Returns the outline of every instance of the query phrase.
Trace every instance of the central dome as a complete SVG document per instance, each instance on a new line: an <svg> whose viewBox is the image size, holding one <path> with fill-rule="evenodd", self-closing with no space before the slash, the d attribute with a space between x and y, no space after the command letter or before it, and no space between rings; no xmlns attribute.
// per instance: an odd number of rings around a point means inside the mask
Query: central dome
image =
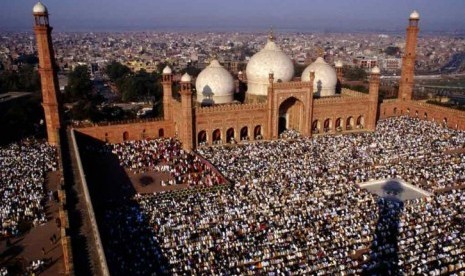
<svg viewBox="0 0 465 276"><path fill-rule="evenodd" d="M234 97L234 89L235 87L233 78L229 72L218 62L215 58L205 69L201 71L196 80L197 100L199 103L206 104L220 104L232 102Z"/></svg>
<svg viewBox="0 0 465 276"><path fill-rule="evenodd" d="M246 73L248 85L248 94L266 96L268 92L269 76L270 72L274 74L274 81L276 82L280 81L287 82L291 80L294 74L294 66L291 60L276 44L272 38L270 38L264 48L253 56L248 63L246 69Z"/></svg>
<svg viewBox="0 0 465 276"><path fill-rule="evenodd" d="M337 75L335 70L332 66L325 62L322 57L318 57L315 62L309 65L303 72L301 78L302 81L310 81L310 72L315 72L314 87L314 93L319 96L331 96L335 95L337 83L338 79L337 80Z"/></svg>

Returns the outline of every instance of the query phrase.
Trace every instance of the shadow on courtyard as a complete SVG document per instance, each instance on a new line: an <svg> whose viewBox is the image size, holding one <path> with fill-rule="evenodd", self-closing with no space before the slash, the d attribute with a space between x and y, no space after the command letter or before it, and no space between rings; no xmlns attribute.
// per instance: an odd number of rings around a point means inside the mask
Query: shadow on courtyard
<svg viewBox="0 0 465 276"><path fill-rule="evenodd" d="M401 275L399 264L398 248L399 226L400 218L403 211L404 205L400 199L403 192L402 184L395 180L391 180L386 183L382 187L384 195L378 198L378 208L379 216L370 250L370 258L363 266L363 271L362 275Z"/></svg>
<svg viewBox="0 0 465 276"><path fill-rule="evenodd" d="M132 199L136 192L124 168L120 166L117 156L111 153L96 152L101 149L104 143L82 134L76 133L76 137L92 201L107 262L111 275L160 275L164 273L159 269L159 264L168 264L167 260L156 251L161 252L159 246L154 239L154 234L150 229L148 219L142 212L138 204ZM150 179L146 179L147 185L151 183Z"/></svg>

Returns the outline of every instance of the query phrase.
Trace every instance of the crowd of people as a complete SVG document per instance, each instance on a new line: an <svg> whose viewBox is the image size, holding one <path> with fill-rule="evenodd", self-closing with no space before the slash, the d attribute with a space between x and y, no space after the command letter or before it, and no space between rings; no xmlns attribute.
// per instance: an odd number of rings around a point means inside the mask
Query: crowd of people
<svg viewBox="0 0 465 276"><path fill-rule="evenodd" d="M45 143L32 139L27 139L20 142L11 144L0 148L0 237L9 237L18 235L28 228L21 225L31 225L35 226L47 222L46 209L47 193L45 187L46 173L57 169L56 149Z"/></svg>
<svg viewBox="0 0 465 276"><path fill-rule="evenodd" d="M465 133L448 129L434 123L405 117L380 120L376 132L306 138L290 132L286 140L256 142L232 146L217 146L200 148L197 152L215 165L232 184L195 189L135 195L132 206L116 213L123 217L132 234L119 235L121 239L112 239L119 246L125 247L133 240L132 244L162 261L157 264L161 272L175 275L198 274L224 275L287 274L324 275L333 274L425 274L434 275L458 273L465 270L465 192L459 189L465 177L465 154L461 152L465 145ZM358 187L358 183L385 178L397 178L434 193L430 196L413 199L404 202L390 196L380 197ZM115 263L129 271L153 271L149 258L135 258L134 262L121 259ZM398 194L386 188L386 194Z"/></svg>
<svg viewBox="0 0 465 276"><path fill-rule="evenodd" d="M224 179L204 160L194 153L190 153L183 150L180 141L174 138L160 138L156 139L135 141L128 141L118 144L107 144L107 151L110 151L118 157L121 166L127 168L135 173L141 173L149 171L164 172L169 173L172 178L161 183L163 185L187 184L190 186L210 186L224 183Z"/></svg>

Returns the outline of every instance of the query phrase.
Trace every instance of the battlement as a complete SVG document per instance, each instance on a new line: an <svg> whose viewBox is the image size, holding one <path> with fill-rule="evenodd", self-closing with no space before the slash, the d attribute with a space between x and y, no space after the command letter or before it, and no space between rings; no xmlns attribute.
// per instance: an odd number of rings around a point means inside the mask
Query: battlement
<svg viewBox="0 0 465 276"><path fill-rule="evenodd" d="M410 103L414 105L420 106L426 108L433 110L439 110L445 113L458 115L463 116L465 116L465 111L455 109L447 107L437 105L424 102L420 101L411 101Z"/></svg>
<svg viewBox="0 0 465 276"><path fill-rule="evenodd" d="M346 88L342 88L341 90L341 94L342 96L359 97L368 97L368 94L353 90Z"/></svg>
<svg viewBox="0 0 465 276"><path fill-rule="evenodd" d="M127 124L143 123L154 122L162 121L165 119L162 117L156 117L158 118L154 118L138 119L126 120L106 122L92 123L94 122L73 122L72 126L77 129L81 128L94 127L105 126L109 126Z"/></svg>
<svg viewBox="0 0 465 276"><path fill-rule="evenodd" d="M278 90L291 89L289 88L296 89L310 88L312 83L308 82L296 81L291 81L289 82L283 82L273 83L273 89Z"/></svg>
<svg viewBox="0 0 465 276"><path fill-rule="evenodd" d="M368 100L368 95L365 95L365 97L357 96L348 97L334 96L328 97L316 98L314 99L314 103L315 105L322 104L331 104L350 103L359 103L360 101L365 99Z"/></svg>
<svg viewBox="0 0 465 276"><path fill-rule="evenodd" d="M240 111L262 110L267 108L267 103L249 103L247 104L235 104L217 105L201 107L196 107L196 113L200 114L211 113L219 112Z"/></svg>

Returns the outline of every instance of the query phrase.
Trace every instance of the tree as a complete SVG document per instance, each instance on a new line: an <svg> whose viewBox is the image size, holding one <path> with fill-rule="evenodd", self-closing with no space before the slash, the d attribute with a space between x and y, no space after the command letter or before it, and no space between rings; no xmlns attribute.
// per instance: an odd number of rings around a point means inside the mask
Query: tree
<svg viewBox="0 0 465 276"><path fill-rule="evenodd" d="M343 74L346 79L350 81L361 81L366 80L367 76L367 74L364 69L358 67L354 67L344 66L343 69Z"/></svg>
<svg viewBox="0 0 465 276"><path fill-rule="evenodd" d="M131 70L126 66L118 62L114 61L113 61L107 65L104 71L108 76L111 81L114 82L118 81L118 80L127 76L131 73Z"/></svg>
<svg viewBox="0 0 465 276"><path fill-rule="evenodd" d="M32 65L27 64L22 66L16 71L6 71L0 74L0 93L4 93L14 91L31 92L35 92L40 91L40 78L38 73Z"/></svg>
<svg viewBox="0 0 465 276"><path fill-rule="evenodd" d="M74 102L80 100L86 99L90 99L92 90L92 83L90 79L90 74L87 65L80 65L75 68L68 76L68 84L65 88L65 102Z"/></svg>
<svg viewBox="0 0 465 276"><path fill-rule="evenodd" d="M398 47L392 46L388 46L384 51L386 55L393 56L399 55L397 54L400 53L400 48Z"/></svg>
<svg viewBox="0 0 465 276"><path fill-rule="evenodd" d="M144 70L142 70L137 73L133 75L129 75L117 81L117 86L121 94L123 103L124 102L142 100L153 100L155 101L161 98L162 93L161 82L160 84L161 79L160 75L156 73L148 73Z"/></svg>

